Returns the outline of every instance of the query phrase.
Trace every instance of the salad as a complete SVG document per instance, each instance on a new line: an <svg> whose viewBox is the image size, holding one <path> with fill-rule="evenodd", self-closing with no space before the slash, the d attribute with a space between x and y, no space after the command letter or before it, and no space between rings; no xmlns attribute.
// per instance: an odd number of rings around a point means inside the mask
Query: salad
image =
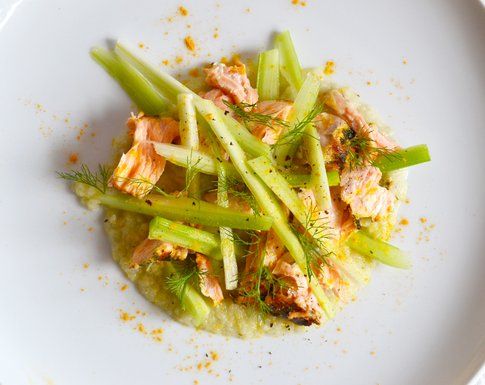
<svg viewBox="0 0 485 385"><path fill-rule="evenodd" d="M357 290L368 281L372 270L377 262L403 269L411 266L410 258L388 242L396 223L399 206L406 196L406 168L430 160L426 144L402 147L391 138L388 127L352 90L334 85L322 69L302 70L289 31L276 36L273 49L260 53L257 67L253 70L236 58L233 63L213 63L204 70L206 84L193 90L153 65L125 43L118 42L113 51L95 47L90 54L123 88L138 108L127 120L128 132L115 142L114 166L99 165L95 171L84 165L78 170L58 173L60 177L73 182L73 190L89 208L102 206L106 230L110 238L114 258L143 295L181 322L214 332L248 337L265 333L322 324L355 297Z"/></svg>

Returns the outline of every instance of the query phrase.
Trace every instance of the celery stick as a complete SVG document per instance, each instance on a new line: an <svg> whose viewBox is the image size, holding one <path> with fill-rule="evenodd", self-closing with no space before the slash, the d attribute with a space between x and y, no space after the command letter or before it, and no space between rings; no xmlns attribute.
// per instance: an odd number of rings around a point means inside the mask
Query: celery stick
<svg viewBox="0 0 485 385"><path fill-rule="evenodd" d="M191 151L196 151L199 149L199 137L195 109L193 103L193 94L179 94L178 99L179 127L181 144L191 149ZM192 170L194 174L190 176L188 181L189 185L185 187L187 190L189 197L200 198L200 179L197 174L197 170L193 170L192 169L197 162L197 160L193 160L192 153L189 155L189 159L188 169Z"/></svg>
<svg viewBox="0 0 485 385"><path fill-rule="evenodd" d="M305 225L307 218L306 207L295 191L287 181L282 174L279 173L268 158L260 157L247 161L247 163L252 169L273 192L288 208L294 215L297 220L302 224Z"/></svg>
<svg viewBox="0 0 485 385"><path fill-rule="evenodd" d="M228 227L220 227L220 251L223 258L223 262L225 282L225 286L226 290L233 290L237 288L238 276L238 270L235 251L234 237L233 230ZM218 166L218 179L217 202L220 207L228 207L229 203L228 192L224 185L227 178L227 174L224 166L221 162Z"/></svg>
<svg viewBox="0 0 485 385"><path fill-rule="evenodd" d="M273 217L273 229L290 253L302 271L306 272L306 263L304 251L299 241L287 221L286 215L275 196L254 172L250 168L247 163L246 155L236 141L222 119L220 110L210 101L197 100L195 104L197 109L208 122L224 148L228 153L236 169L237 169L245 183L253 194L264 213ZM333 311L331 303L316 279L309 282L312 291L328 317L332 317Z"/></svg>
<svg viewBox="0 0 485 385"><path fill-rule="evenodd" d="M289 120L290 124L290 128L283 132L282 137L287 139L275 148L275 155L278 164L289 166L293 157L297 150L303 137L307 134L306 131L309 126L298 127L298 123L304 121L306 117L310 114L314 107L318 96L320 84L315 74L309 73L295 99ZM293 132L293 135L288 134Z"/></svg>
<svg viewBox="0 0 485 385"><path fill-rule="evenodd" d="M177 103L178 94L184 93L192 94L195 100L202 99L187 87L168 74L162 71L147 60L143 59L136 51L130 50L125 43L118 41L115 48L115 52L119 54L120 58L132 63L164 96L174 104ZM224 116L226 123L233 134L245 151L254 156L259 156L269 154L269 147L251 134L247 129L233 118L229 116Z"/></svg>
<svg viewBox="0 0 485 385"><path fill-rule="evenodd" d="M279 53L277 49L273 49L268 51L263 52L259 55L259 59L257 77L257 88L259 96L259 100L274 100L278 99L280 86L279 79Z"/></svg>
<svg viewBox="0 0 485 385"><path fill-rule="evenodd" d="M168 219L160 217L155 217L150 222L148 239L157 239L163 241L172 243L203 254L218 260L223 259L220 251L220 241L219 237L209 232L168 220Z"/></svg>
<svg viewBox="0 0 485 385"><path fill-rule="evenodd" d="M355 232L347 239L347 243L351 249L364 256L375 259L385 264L400 268L407 268L411 267L411 262L408 256L398 248L380 240L372 238L364 231L360 230Z"/></svg>
<svg viewBox="0 0 485 385"><path fill-rule="evenodd" d="M188 160L192 157L192 167L198 172L211 175L217 175L217 167L218 163L222 163L226 168L227 174L232 177L239 177L239 175L232 164L223 160L220 161L209 155L183 147L179 145L152 142L157 153L162 156L168 161L178 166L186 168L188 167Z"/></svg>
<svg viewBox="0 0 485 385"><path fill-rule="evenodd" d="M175 105L177 101L178 94L183 93L196 95L195 93L171 76L158 69L157 67L141 57L135 50L130 50L124 42L118 41L115 47L115 52L122 58L132 63L139 71L143 73L146 78Z"/></svg>
<svg viewBox="0 0 485 385"><path fill-rule="evenodd" d="M211 203L190 198L182 197L178 198L156 194L149 194L145 199L139 199L126 194L110 191L104 194L96 193L95 199L99 201L101 205L117 209L134 212L151 216L161 216L173 220L200 224L213 227L224 226L241 229L252 230L267 230L271 227L272 219L267 216L254 215L242 213L239 211L221 207Z"/></svg>
<svg viewBox="0 0 485 385"><path fill-rule="evenodd" d="M314 192L317 204L322 211L330 211L332 204L327 176L324 157L317 130L313 125L309 125L307 129L307 134L304 139L304 142L307 149L309 162L312 170L311 175L311 186Z"/></svg>
<svg viewBox="0 0 485 385"><path fill-rule="evenodd" d="M292 187L310 187L311 179L311 174L303 174L285 173L281 173ZM340 182L340 179L338 171L332 170L327 172L327 178L329 186L338 186Z"/></svg>
<svg viewBox="0 0 485 385"><path fill-rule="evenodd" d="M158 92L140 72L128 63L122 60L112 52L97 47L92 49L90 53L92 58L106 70L110 74L112 78L118 82L138 108L147 114L156 115L165 113L170 110L170 102L163 97Z"/></svg>
<svg viewBox="0 0 485 385"><path fill-rule="evenodd" d="M289 31L286 31L279 34L275 39L275 48L279 51L280 67L280 71L289 84L295 96L298 92L303 82L302 77L302 71L293 43Z"/></svg>
<svg viewBox="0 0 485 385"><path fill-rule="evenodd" d="M202 296L191 284L187 284L185 288L184 295L182 299L182 305L183 309L189 313L193 318L195 326L200 326L207 318L211 310L211 309ZM166 270L169 276L180 275L176 268L172 262L165 262Z"/></svg>
<svg viewBox="0 0 485 385"><path fill-rule="evenodd" d="M218 163L222 163L226 169L227 175L232 178L242 179L237 171L231 163L226 161L220 161L213 157L204 153L197 151L193 151L179 145L152 142L157 153L165 158L169 162L181 167L188 168L188 159L192 158L193 167L197 172L210 175L217 175L217 167ZM285 178L292 187L310 187L311 174L282 173ZM337 171L333 170L326 173L330 186L338 186L340 181L339 175Z"/></svg>
<svg viewBox="0 0 485 385"><path fill-rule="evenodd" d="M232 117L228 115L222 115L222 119L223 119L228 129L231 133L234 138L243 149L245 151L249 154L254 157L263 156L263 155L268 156L270 153L270 147L251 134L242 124Z"/></svg>
<svg viewBox="0 0 485 385"><path fill-rule="evenodd" d="M384 173L408 167L422 163L427 162L431 160L428 148L426 144L420 144L408 148L400 149L393 153L380 155L373 163L373 165L379 168Z"/></svg>

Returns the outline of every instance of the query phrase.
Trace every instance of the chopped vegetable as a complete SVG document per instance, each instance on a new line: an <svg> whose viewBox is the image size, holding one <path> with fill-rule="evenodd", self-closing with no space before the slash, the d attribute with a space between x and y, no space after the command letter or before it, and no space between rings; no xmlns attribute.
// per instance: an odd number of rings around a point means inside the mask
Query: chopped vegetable
<svg viewBox="0 0 485 385"><path fill-rule="evenodd" d="M355 250L358 253L366 257L378 260L382 263L399 268L411 268L411 262L408 256L396 247L385 242L371 237L363 230L354 232L348 239L347 243L351 249Z"/></svg>
<svg viewBox="0 0 485 385"><path fill-rule="evenodd" d="M189 281L175 264L171 262L165 262L168 275L167 274L166 284L170 291L178 297L181 303L183 309L187 311L193 318L194 325L198 326L202 325L209 315L211 310L209 306L205 301L203 297L189 282Z"/></svg>
<svg viewBox="0 0 485 385"><path fill-rule="evenodd" d="M278 98L280 86L279 77L279 52L276 48L268 51L262 52L259 56L257 79L257 87L260 100L274 100Z"/></svg>
<svg viewBox="0 0 485 385"><path fill-rule="evenodd" d="M148 239L155 239L176 244L211 257L215 259L222 259L220 251L220 239L214 234L189 226L174 222L162 217L155 217L150 222Z"/></svg>
<svg viewBox="0 0 485 385"><path fill-rule="evenodd" d="M275 45L279 53L280 63L280 69L282 74L290 86L294 95L298 93L303 82L302 77L302 71L293 43L289 31L286 31L279 34L275 39Z"/></svg>
<svg viewBox="0 0 485 385"><path fill-rule="evenodd" d="M125 91L133 102L144 112L148 114L157 115L165 113L170 110L171 106L169 101L163 97L149 81L136 69L131 65L125 61L120 59L116 54L102 48L95 48L91 50L91 55L95 61L103 67L120 85Z"/></svg>
<svg viewBox="0 0 485 385"><path fill-rule="evenodd" d="M395 156L380 155L372 164L377 167L384 173L408 167L430 161L431 159L427 145L421 144L406 148L397 150L393 153Z"/></svg>
<svg viewBox="0 0 485 385"><path fill-rule="evenodd" d="M181 144L191 149L191 151L197 151L199 148L199 140L195 109L193 103L193 94L178 94L178 103L180 135ZM191 176L188 170L194 168L196 164L199 160L193 160L190 153L187 172L187 182L185 187L190 197L196 198L200 198L200 187L199 178L196 169Z"/></svg>
<svg viewBox="0 0 485 385"><path fill-rule="evenodd" d="M299 146L303 136L307 135L307 130L315 118L321 111L319 107L315 108L317 98L319 89L319 82L315 75L309 73L296 97L291 115L289 120L292 125L287 131L285 131L276 144L275 151L275 157L278 163L287 167L291 165L294 156Z"/></svg>

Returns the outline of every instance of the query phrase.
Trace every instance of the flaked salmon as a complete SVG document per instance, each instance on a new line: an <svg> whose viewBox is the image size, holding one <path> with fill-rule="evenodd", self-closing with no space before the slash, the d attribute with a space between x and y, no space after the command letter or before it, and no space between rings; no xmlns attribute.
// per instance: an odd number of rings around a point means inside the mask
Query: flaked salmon
<svg viewBox="0 0 485 385"><path fill-rule="evenodd" d="M234 104L234 101L231 96L225 94L222 90L218 88L216 88L209 90L210 91L200 93L200 96L205 99L213 101L215 105L227 113L232 113L231 109L223 102Z"/></svg>
<svg viewBox="0 0 485 385"><path fill-rule="evenodd" d="M285 281L285 285L278 290L274 295L267 296L265 302L273 309L276 314L285 315L291 320L296 323L304 325L319 324L322 316L322 310L316 298L308 285L308 281L299 267L296 263L292 263L282 258L276 262L272 272L276 277Z"/></svg>
<svg viewBox="0 0 485 385"><path fill-rule="evenodd" d="M324 100L325 105L336 115L347 122L350 127L357 133L372 140L378 148L394 149L398 147L398 145L379 131L376 127L368 124L360 112L349 102L345 98L338 90L333 90L325 95Z"/></svg>
<svg viewBox="0 0 485 385"><path fill-rule="evenodd" d="M203 295L211 299L215 305L219 304L223 299L223 294L221 286L216 276L213 275L211 263L207 257L197 252L196 258L196 262L199 273L199 284L201 292Z"/></svg>
<svg viewBox="0 0 485 385"><path fill-rule="evenodd" d="M256 104L252 112L269 116L273 118L283 121L287 120L292 107L292 103L287 101L279 100L272 101L262 101ZM263 142L270 145L275 143L280 135L284 127L276 121L269 125L261 124L254 125L251 129L252 133Z"/></svg>
<svg viewBox="0 0 485 385"><path fill-rule="evenodd" d="M206 77L206 82L211 86L222 90L224 94L228 95L233 99L235 103L242 103L253 104L258 101L258 95L257 90L252 87L246 73L245 65L241 63L231 66L227 66L222 63L213 63L210 67L205 69Z"/></svg>
<svg viewBox="0 0 485 385"><path fill-rule="evenodd" d="M346 168L342 171L340 184L341 188L341 199L350 206L352 214L357 218L371 218L375 220L385 217L392 211L396 199L395 195L384 187L378 185L383 173L378 168L371 166L365 166L352 169Z"/></svg>
<svg viewBox="0 0 485 385"><path fill-rule="evenodd" d="M186 260L189 251L186 248L172 244L172 243L149 239L147 238L138 245L133 252L132 259L132 265L135 267L152 261L171 260Z"/></svg>
<svg viewBox="0 0 485 385"><path fill-rule="evenodd" d="M110 181L111 185L115 188L139 198L143 197L149 193L157 182L164 171L166 161L163 157L157 154L151 141L163 143L171 143L175 138L179 136L179 129L178 122L171 118L159 118L148 116L141 115L133 116L128 120L127 125L133 136L133 145L127 153L123 154L117 166L114 171Z"/></svg>

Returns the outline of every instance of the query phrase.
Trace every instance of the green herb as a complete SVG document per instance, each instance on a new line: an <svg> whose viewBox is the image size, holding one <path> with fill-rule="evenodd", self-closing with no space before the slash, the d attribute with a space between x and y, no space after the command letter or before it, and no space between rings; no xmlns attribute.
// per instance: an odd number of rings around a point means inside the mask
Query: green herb
<svg viewBox="0 0 485 385"><path fill-rule="evenodd" d="M316 105L307 115L300 120L295 123L289 130L279 137L276 143L271 146L273 149L280 146L285 146L290 145L296 142L299 142L304 135L310 135L305 132L308 125L313 124L313 120L322 112L322 105ZM319 140L319 138L315 138Z"/></svg>
<svg viewBox="0 0 485 385"><path fill-rule="evenodd" d="M190 258L183 262L179 262L171 261L172 265L175 269L175 272L171 274L166 277L166 284L169 291L175 295L183 306L185 296L187 289L190 284L198 285L200 277L207 273L199 271L196 264L194 259Z"/></svg>
<svg viewBox="0 0 485 385"><path fill-rule="evenodd" d="M98 171L92 172L86 164L82 164L80 171L72 170L69 172L57 172L57 176L65 180L81 183L88 185L95 188L102 193L105 193L108 187L110 176L112 172L111 168L102 165L98 165Z"/></svg>
<svg viewBox="0 0 485 385"><path fill-rule="evenodd" d="M254 110L258 103L251 104L243 103L237 104L233 104L223 99L224 104L239 118L241 119L246 126L250 123L259 124L269 127L274 129L276 126L283 127L288 127L289 123L286 121L276 117L271 116L271 115L254 112Z"/></svg>
<svg viewBox="0 0 485 385"><path fill-rule="evenodd" d="M218 189L230 195L234 198L238 198L242 200L248 204L255 214L259 214L259 206L253 194L249 191L241 180L230 175L226 174L223 178L219 178L217 182ZM218 190L215 189L211 191Z"/></svg>
<svg viewBox="0 0 485 385"><path fill-rule="evenodd" d="M185 185L184 190L180 193L184 192L188 192L192 183L196 177L198 172L198 166L202 159L201 158L197 158L197 160L193 161L192 156L193 158L193 154L192 149L187 159L187 166L185 176Z"/></svg>
<svg viewBox="0 0 485 385"><path fill-rule="evenodd" d="M315 271L320 271L323 266L327 264L327 260L333 253L328 250L327 241L332 238L331 229L327 220L319 216L319 211L317 207L315 207L307 211L305 221L301 225L304 231L300 231L294 224L291 228L300 242L304 252L306 269L306 274L310 282L315 275Z"/></svg>
<svg viewBox="0 0 485 385"><path fill-rule="evenodd" d="M119 177L115 177L114 174L111 178L112 180L114 179L120 181L125 181L129 183L130 184L141 186L141 185L145 185L145 190L142 195L145 195L153 191L165 196L171 196L171 195L162 190L162 189L152 182L146 178L139 178Z"/></svg>
<svg viewBox="0 0 485 385"><path fill-rule="evenodd" d="M375 161L377 157L389 160L397 160L403 157L399 153L392 149L378 147L375 142L369 138L368 133L356 133L352 128L344 129L340 142L344 149L344 153L339 156L341 161L346 164L351 169L362 167L366 165L376 165Z"/></svg>

